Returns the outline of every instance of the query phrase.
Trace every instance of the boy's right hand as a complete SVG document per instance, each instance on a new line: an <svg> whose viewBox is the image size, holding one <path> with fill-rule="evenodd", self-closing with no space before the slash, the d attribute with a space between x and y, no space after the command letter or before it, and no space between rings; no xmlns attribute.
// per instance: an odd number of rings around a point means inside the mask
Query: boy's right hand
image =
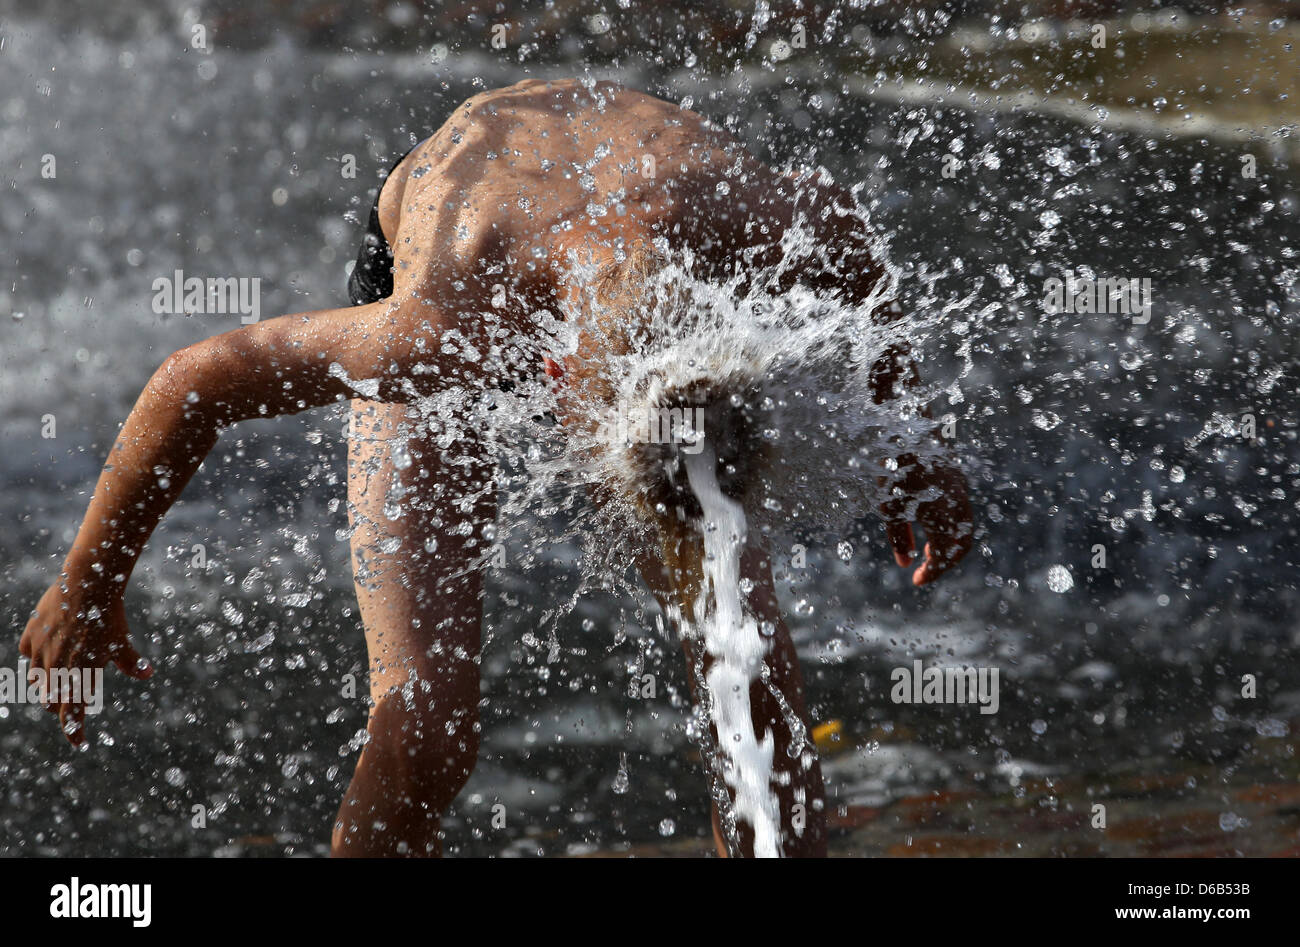
<svg viewBox="0 0 1300 947"><path fill-rule="evenodd" d="M45 671L47 686L49 671L64 669L77 672L105 667L111 660L129 677L146 680L154 670L135 650L129 640L123 599L119 592L95 590L93 586L81 584L66 574L47 589L34 610L20 640L20 653L29 659L32 670ZM46 710L58 713L62 730L74 747L84 743L84 722L87 693L80 702L58 698L72 695L44 694Z"/></svg>

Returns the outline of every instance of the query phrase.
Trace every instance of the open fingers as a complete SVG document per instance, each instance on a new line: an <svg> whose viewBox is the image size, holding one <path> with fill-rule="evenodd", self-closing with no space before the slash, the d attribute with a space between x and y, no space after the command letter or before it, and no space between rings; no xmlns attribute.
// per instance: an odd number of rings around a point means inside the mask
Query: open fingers
<svg viewBox="0 0 1300 947"><path fill-rule="evenodd" d="M924 560L913 576L913 583L918 586L926 584L950 569L960 561L973 545L973 527L971 511L963 481L948 484L946 494L938 500L921 506L918 515L927 537Z"/></svg>
<svg viewBox="0 0 1300 947"><path fill-rule="evenodd" d="M43 709L58 717L61 732L75 747L79 743L73 736L73 729L70 725L76 705L74 701L73 676L79 673L80 647L65 647L61 641L50 639L42 650L40 663L33 662L33 671L38 671Z"/></svg>
<svg viewBox="0 0 1300 947"><path fill-rule="evenodd" d="M955 465L913 463L907 467L908 472L901 485L904 494L919 500L914 510L915 519L925 532L926 543L922 562L913 574L913 583L917 586L929 583L957 564L973 545L973 517L964 476ZM894 497L885 506L888 534L899 566L909 566L914 552L912 527L906 522L900 498Z"/></svg>
<svg viewBox="0 0 1300 947"><path fill-rule="evenodd" d="M87 705L93 698L94 680L97 675L91 672L103 666L103 657L93 646L87 647L78 645L68 654L65 665L70 677L65 678L65 686L71 688L71 692L60 695L63 699L59 714L61 729L65 736L73 746L80 747L85 741L84 723ZM80 675L80 680L74 684L72 675Z"/></svg>

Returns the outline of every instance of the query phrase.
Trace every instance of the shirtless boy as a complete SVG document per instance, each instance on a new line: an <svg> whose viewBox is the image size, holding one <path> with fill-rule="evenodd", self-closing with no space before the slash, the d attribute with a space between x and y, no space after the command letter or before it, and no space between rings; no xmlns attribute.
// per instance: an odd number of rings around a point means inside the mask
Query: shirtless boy
<svg viewBox="0 0 1300 947"><path fill-rule="evenodd" d="M334 825L331 853L338 856L439 855L439 817L467 781L477 756L482 572L469 541L494 519L493 459L468 434L455 465L407 419L407 401L455 386L494 387L506 382L499 359L463 360L445 353L440 338L452 330L484 352L510 338L537 341L536 311L560 312L577 297L567 274L575 257L593 262L618 279L626 251L654 243L693 250L697 274L727 274L746 250L756 265L771 264L799 206L833 262L791 275L807 286L862 301L883 276L847 192L823 181L799 183L754 160L732 137L694 112L611 83L531 80L473 97L396 166L382 187L352 284L353 307L286 315L210 338L170 355L153 375L123 425L58 580L43 594L21 638L21 651L38 668L101 668L112 662L129 677L146 679L153 671L129 642L123 594L142 547L226 427L245 419L290 414L343 400L351 400L348 492L354 565L368 577L356 587L370 659L370 733ZM897 498L885 508L886 538L900 566L911 566L915 548L908 510L925 530L927 544L912 581L924 585L952 566L971 546L971 516L960 472L903 459ZM812 753L792 761L783 749L790 734L764 686L750 692L755 729L776 734L775 780L783 814L783 854L825 854L821 774ZM800 673L763 551L755 546L742 556L751 609L777 629L768 661L774 683L807 723ZM561 364L539 357L530 368L571 386L595 371L594 333L584 331L585 345ZM872 385L879 403L915 381L915 369L902 351L877 364ZM662 550L646 550L639 568L662 602L673 584ZM77 746L84 741L84 705L51 697L65 733ZM393 483L440 500L411 507L395 521L383 513ZM412 464L394 468L388 440L404 436ZM586 208L617 193L620 211L593 218ZM795 798L812 801L800 832L789 823ZM345 379L377 379L374 396L362 400ZM880 319L901 318L897 306L887 305ZM656 175L637 174L650 156ZM619 314L635 323L635 304Z"/></svg>

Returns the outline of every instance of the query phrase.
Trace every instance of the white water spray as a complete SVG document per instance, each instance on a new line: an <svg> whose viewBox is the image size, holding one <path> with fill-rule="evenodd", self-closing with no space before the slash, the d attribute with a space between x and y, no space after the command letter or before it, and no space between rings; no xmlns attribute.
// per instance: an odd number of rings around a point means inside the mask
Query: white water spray
<svg viewBox="0 0 1300 947"><path fill-rule="evenodd" d="M755 734L751 711L750 687L759 679L766 648L755 618L745 609L740 588L740 556L746 541L747 525L743 506L723 494L718 484L715 453L710 445L697 454L686 456L685 463L689 483L704 512L700 524L704 544L703 581L693 621L712 663L706 675L720 750L726 760L725 778L735 795L733 809L736 818L745 820L754 830L754 854L758 857L779 857L781 825L778 802L772 787L774 740L769 729L761 740Z"/></svg>

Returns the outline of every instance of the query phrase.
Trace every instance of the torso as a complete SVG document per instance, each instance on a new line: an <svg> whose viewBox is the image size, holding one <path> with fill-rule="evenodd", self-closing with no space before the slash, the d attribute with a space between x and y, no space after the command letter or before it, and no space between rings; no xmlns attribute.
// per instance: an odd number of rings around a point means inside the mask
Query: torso
<svg viewBox="0 0 1300 947"><path fill-rule="evenodd" d="M496 286L505 286L514 328L526 332L528 313L555 306L570 253L585 246L611 247L620 242L665 238L671 245L689 245L704 267L729 268L741 248L774 245L799 208L853 204L847 192L825 183L800 187L748 154L732 136L693 111L608 82L586 86L577 80L529 80L467 99L435 134L415 148L390 177L381 196L380 214L394 254L394 295L432 299L466 312L483 306ZM853 224L833 214L813 214L829 240L853 238Z"/></svg>

